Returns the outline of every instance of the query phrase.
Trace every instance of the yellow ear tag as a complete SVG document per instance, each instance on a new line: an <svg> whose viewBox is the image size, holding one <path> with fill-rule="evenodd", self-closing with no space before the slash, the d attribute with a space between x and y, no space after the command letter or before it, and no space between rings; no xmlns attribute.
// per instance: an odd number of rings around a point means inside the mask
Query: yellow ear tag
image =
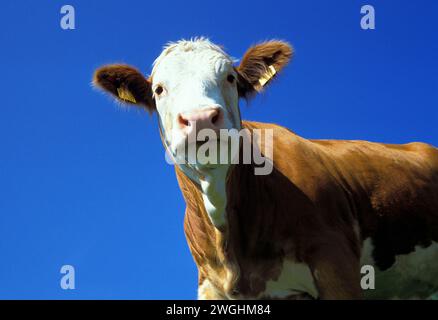
<svg viewBox="0 0 438 320"><path fill-rule="evenodd" d="M270 65L268 68L267 72L259 79L260 87L264 87L266 84L268 82L273 78L276 73L276 68L275 70L274 66Z"/></svg>
<svg viewBox="0 0 438 320"><path fill-rule="evenodd" d="M134 103L136 103L136 100L129 90L125 89L127 88L120 87L118 88L117 89L118 95L120 99Z"/></svg>

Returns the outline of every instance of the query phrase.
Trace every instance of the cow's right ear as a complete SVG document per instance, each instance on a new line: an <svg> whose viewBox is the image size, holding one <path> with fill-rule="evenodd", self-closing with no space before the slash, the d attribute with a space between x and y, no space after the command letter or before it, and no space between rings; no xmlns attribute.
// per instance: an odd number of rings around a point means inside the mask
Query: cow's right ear
<svg viewBox="0 0 438 320"><path fill-rule="evenodd" d="M95 71L93 79L93 84L97 87L109 93L119 101L145 107L149 111L151 112L155 110L155 104L153 97L150 80L146 79L141 72L131 66L118 64L114 64L101 67Z"/></svg>

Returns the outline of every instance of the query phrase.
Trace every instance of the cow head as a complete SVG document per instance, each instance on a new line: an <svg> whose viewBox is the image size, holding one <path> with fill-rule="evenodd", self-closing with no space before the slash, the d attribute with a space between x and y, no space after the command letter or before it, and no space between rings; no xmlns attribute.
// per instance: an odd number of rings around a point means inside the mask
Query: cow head
<svg viewBox="0 0 438 320"><path fill-rule="evenodd" d="M151 112L158 111L162 137L168 150L174 158L185 158L187 154L178 152L192 134L198 134L203 128L218 132L222 129L241 129L241 122L238 98L247 98L259 91L287 64L292 55L292 49L287 43L280 41L269 41L251 47L245 54L240 64L236 66L232 58L224 52L222 48L203 38L189 41L184 40L167 45L154 63L151 75L147 78L135 68L125 65L109 65L99 68L94 74L94 84L113 95L121 102L141 106Z"/></svg>

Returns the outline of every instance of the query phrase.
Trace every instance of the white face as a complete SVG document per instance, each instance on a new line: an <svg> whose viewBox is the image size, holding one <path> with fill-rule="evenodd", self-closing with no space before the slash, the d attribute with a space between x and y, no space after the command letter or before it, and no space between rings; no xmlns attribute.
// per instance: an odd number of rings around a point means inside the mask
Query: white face
<svg viewBox="0 0 438 320"><path fill-rule="evenodd" d="M212 129L216 131L223 129L241 129L240 114L238 105L237 74L233 67L233 60L217 46L206 40L184 41L169 45L155 61L152 76L152 88L163 131L164 138L173 156L182 156L176 152L180 146L185 143L189 134L193 133L194 127L198 131L202 129Z"/></svg>

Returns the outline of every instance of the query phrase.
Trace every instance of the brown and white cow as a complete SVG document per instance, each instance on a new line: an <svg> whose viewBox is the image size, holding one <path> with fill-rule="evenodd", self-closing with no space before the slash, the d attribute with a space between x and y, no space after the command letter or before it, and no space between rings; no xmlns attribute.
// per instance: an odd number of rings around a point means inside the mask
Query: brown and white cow
<svg viewBox="0 0 438 320"><path fill-rule="evenodd" d="M252 46L238 65L218 46L204 38L168 44L154 64L151 76L147 77L134 68L126 65L109 65L96 70L94 84L113 95L120 101L138 105L151 112L157 111L164 146L177 162L176 173L187 206L184 227L189 246L199 271L198 298L203 299L296 298L353 299L369 296L380 298L425 298L438 291L438 149L423 143L399 145L355 141L307 140L278 125L241 121L238 103L239 98L247 98L256 93L281 71L293 55L292 47L283 41L271 41ZM223 130L269 130L273 132L271 144L273 168L268 175L256 175L254 170L258 165L254 163L188 163L186 154L178 151L192 133L198 134L200 129ZM365 264L376 268L375 290L364 291L361 287L361 267ZM243 150L240 146L237 156L241 158ZM258 141L257 148L267 149Z"/></svg>

